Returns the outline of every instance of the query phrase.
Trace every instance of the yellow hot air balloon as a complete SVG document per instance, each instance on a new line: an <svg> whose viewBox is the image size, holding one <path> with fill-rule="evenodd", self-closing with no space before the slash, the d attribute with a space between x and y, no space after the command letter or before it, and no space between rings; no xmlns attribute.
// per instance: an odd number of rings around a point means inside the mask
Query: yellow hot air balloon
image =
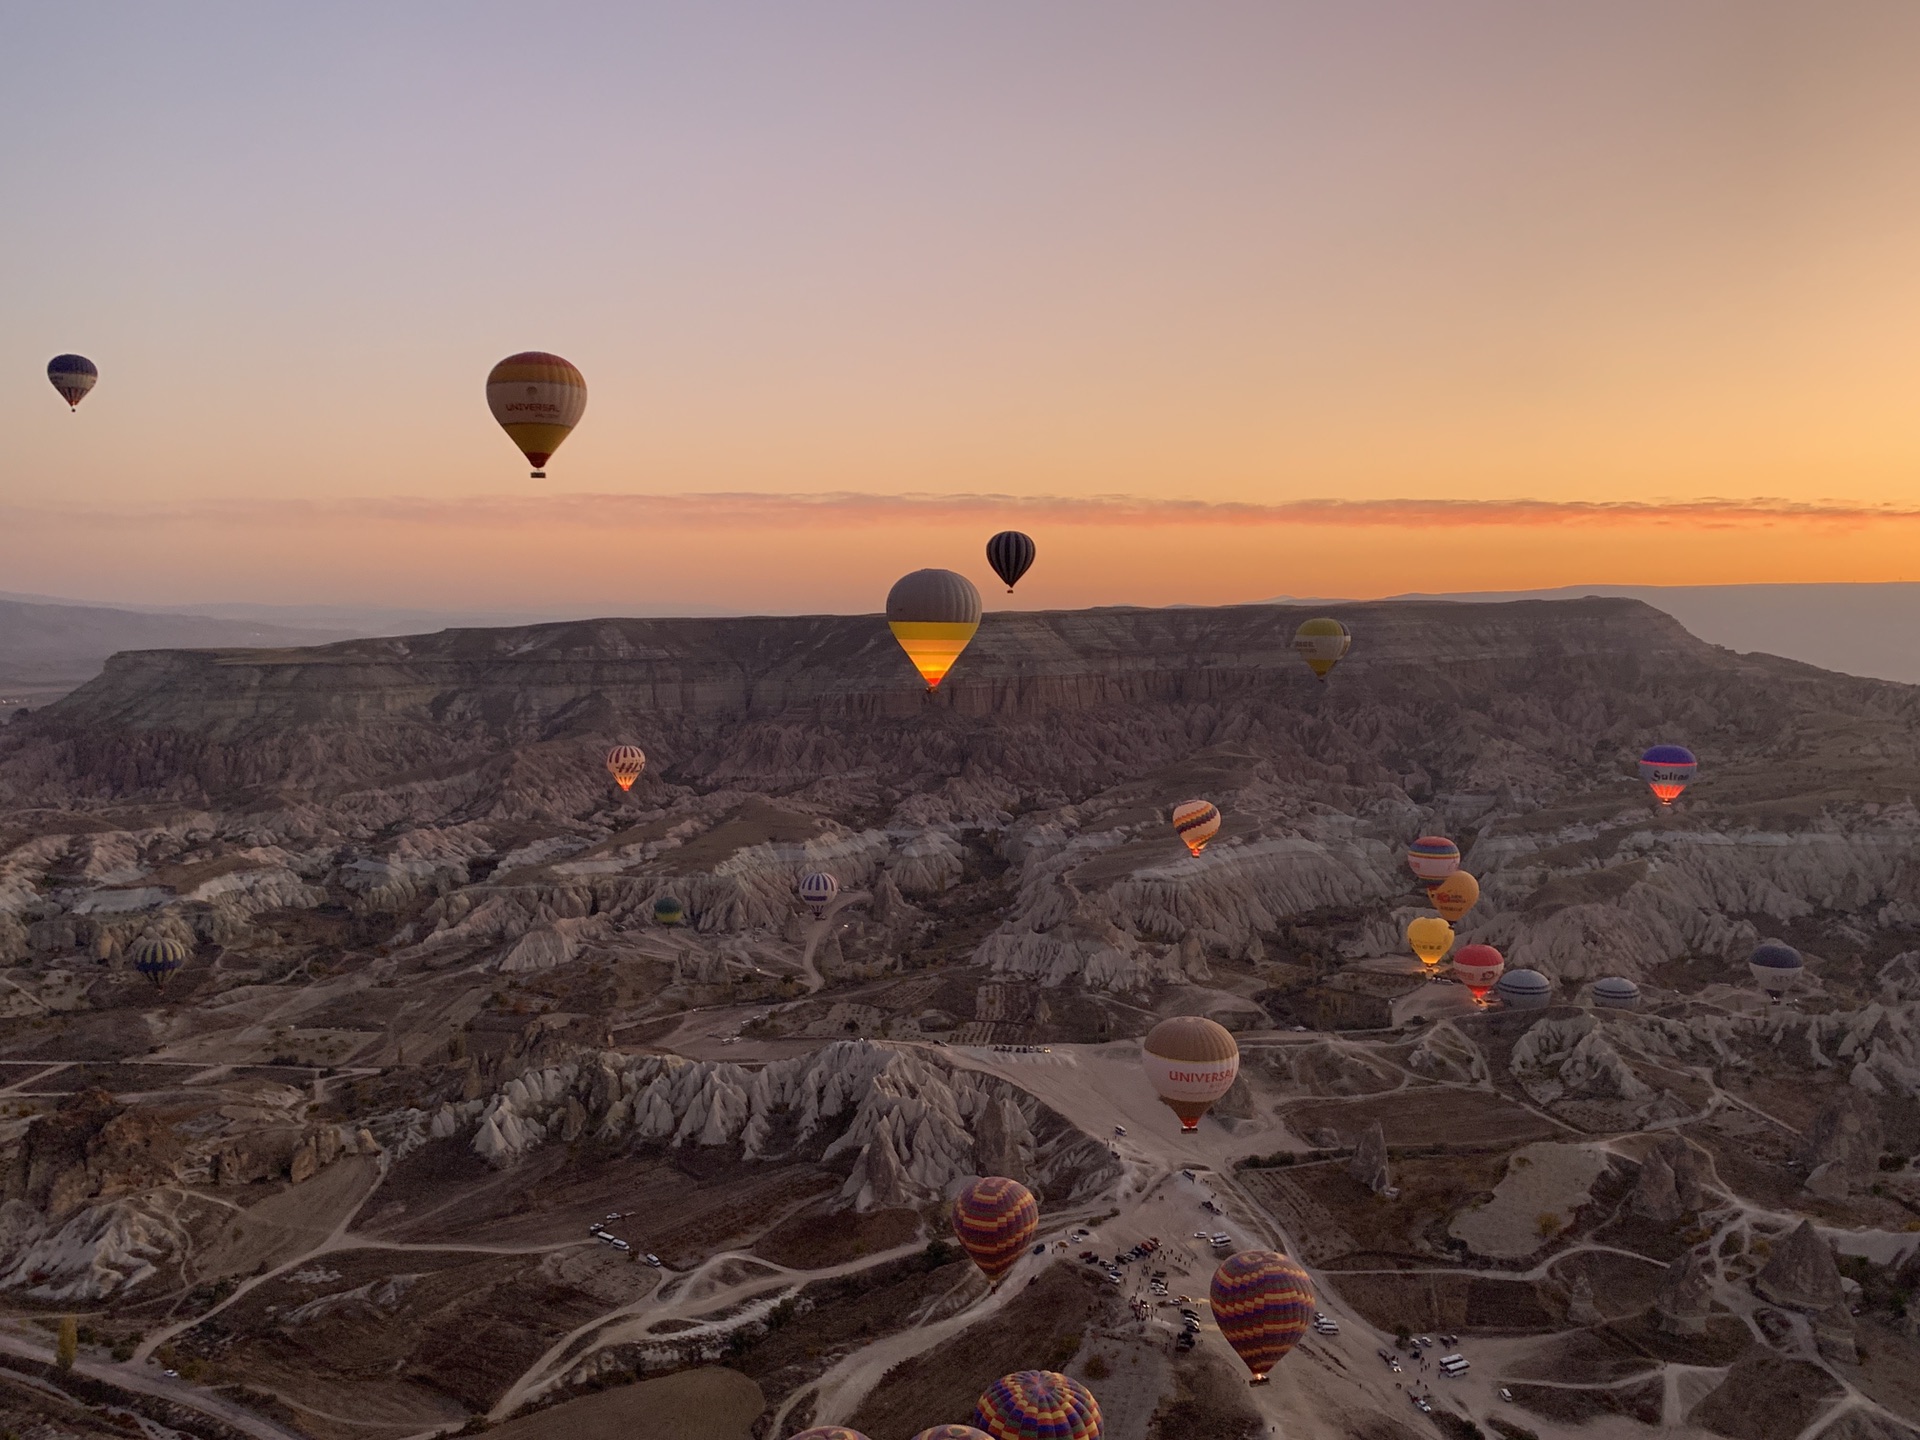
<svg viewBox="0 0 1920 1440"><path fill-rule="evenodd" d="M969 579L944 569L922 569L906 575L891 588L885 610L892 633L932 693L939 685L978 630L983 606L978 592Z"/></svg>
<svg viewBox="0 0 1920 1440"><path fill-rule="evenodd" d="M545 478L544 466L583 416L588 394L581 372L564 358L544 352L523 352L506 358L494 366L486 382L487 403L495 419L529 460L533 478Z"/></svg>
<svg viewBox="0 0 1920 1440"><path fill-rule="evenodd" d="M1429 916L1414 919L1407 927L1407 939L1413 952L1429 970L1433 969L1450 950L1455 938L1451 926L1443 919Z"/></svg>
<svg viewBox="0 0 1920 1440"><path fill-rule="evenodd" d="M1175 806L1172 816L1172 823L1177 835L1187 846L1194 857L1199 856L1207 844L1221 828L1222 818L1217 808L1206 800L1190 800Z"/></svg>
<svg viewBox="0 0 1920 1440"><path fill-rule="evenodd" d="M1480 888L1474 876L1462 870L1457 870L1429 889L1429 901L1447 922L1457 922L1472 908L1479 898Z"/></svg>
<svg viewBox="0 0 1920 1440"><path fill-rule="evenodd" d="M1324 681L1333 668L1346 654L1351 644L1351 634L1341 621L1323 617L1308 620L1297 629L1293 643L1294 649L1305 661L1318 679Z"/></svg>

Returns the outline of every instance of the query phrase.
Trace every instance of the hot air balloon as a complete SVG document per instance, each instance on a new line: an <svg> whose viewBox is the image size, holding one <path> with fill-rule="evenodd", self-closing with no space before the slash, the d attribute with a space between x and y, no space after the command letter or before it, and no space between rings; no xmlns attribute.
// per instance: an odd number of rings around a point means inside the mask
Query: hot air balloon
<svg viewBox="0 0 1920 1440"><path fill-rule="evenodd" d="M994 1440L1099 1440L1104 1430L1100 1408L1093 1394L1079 1382L1055 1372L1035 1370L1006 1375L987 1388L978 1401L972 1423Z"/></svg>
<svg viewBox="0 0 1920 1440"><path fill-rule="evenodd" d="M1484 1005L1486 996L1500 978L1504 969L1504 958L1496 948L1483 944L1471 944L1461 948L1453 957L1452 967L1455 976L1468 989L1477 1005Z"/></svg>
<svg viewBox="0 0 1920 1440"><path fill-rule="evenodd" d="M869 1440L863 1433L842 1426L817 1426L801 1431L794 1435L790 1440Z"/></svg>
<svg viewBox="0 0 1920 1440"><path fill-rule="evenodd" d="M913 1440L993 1440L986 1433L970 1425L958 1424L936 1425L913 1436Z"/></svg>
<svg viewBox="0 0 1920 1440"><path fill-rule="evenodd" d="M816 919L823 918L838 892L839 886L836 877L823 872L812 872L803 877L798 886L799 897L812 911Z"/></svg>
<svg viewBox="0 0 1920 1440"><path fill-rule="evenodd" d="M156 988L163 988L189 957L189 949L184 943L176 939L147 936L137 941L131 949L129 958L135 971L148 979Z"/></svg>
<svg viewBox="0 0 1920 1440"><path fill-rule="evenodd" d="M1200 1118L1229 1090L1238 1072L1239 1050L1232 1034L1213 1020L1197 1016L1181 1016L1159 1021L1142 1041L1142 1065L1159 1098L1175 1112L1185 1133L1197 1130Z"/></svg>
<svg viewBox="0 0 1920 1440"><path fill-rule="evenodd" d="M1605 977L1595 982L1592 987L1592 997L1594 1005L1599 1008L1620 1009L1637 1009L1640 999L1640 988L1632 980L1621 977Z"/></svg>
<svg viewBox="0 0 1920 1440"><path fill-rule="evenodd" d="M48 362L47 373L50 382L75 412L79 403L97 383L98 372L93 362L78 354L63 354Z"/></svg>
<svg viewBox="0 0 1920 1440"><path fill-rule="evenodd" d="M1427 835L1416 839L1408 848L1407 861L1412 872L1423 884L1431 887L1458 870L1461 860L1460 852L1455 842L1445 836Z"/></svg>
<svg viewBox="0 0 1920 1440"><path fill-rule="evenodd" d="M1270 1250L1252 1249L1229 1256L1216 1270L1210 1290L1210 1308L1223 1335L1252 1373L1251 1384L1266 1384L1270 1370L1300 1341L1314 1319L1315 1295L1310 1278L1301 1266L1285 1255Z"/></svg>
<svg viewBox="0 0 1920 1440"><path fill-rule="evenodd" d="M1217 808L1206 800L1190 800L1176 805L1172 814L1172 823L1177 835L1187 846L1193 856L1198 857L1221 827L1222 819Z"/></svg>
<svg viewBox="0 0 1920 1440"><path fill-rule="evenodd" d="M1804 968L1804 961L1799 951L1782 943L1769 941L1756 948L1749 957L1750 972L1757 984L1776 1003L1797 982Z"/></svg>
<svg viewBox="0 0 1920 1440"><path fill-rule="evenodd" d="M997 1284L1023 1254L1037 1231L1039 1212L1035 1198L1025 1186L1010 1178L989 1176L972 1181L959 1192L953 1203L952 1226L957 1239L989 1282Z"/></svg>
<svg viewBox="0 0 1920 1440"><path fill-rule="evenodd" d="M1476 904L1481 889L1474 876L1463 870L1456 870L1429 889L1429 901L1442 917L1450 923L1458 922Z"/></svg>
<svg viewBox="0 0 1920 1440"><path fill-rule="evenodd" d="M675 897L663 896L656 900L653 907L653 916L657 924L668 927L676 927L682 925L685 919L685 911L682 902Z"/></svg>
<svg viewBox="0 0 1920 1440"><path fill-rule="evenodd" d="M1658 745L1646 750L1639 762L1640 774L1662 806L1670 806L1685 790L1693 780L1697 766L1697 759L1690 750L1678 745Z"/></svg>
<svg viewBox="0 0 1920 1440"><path fill-rule="evenodd" d="M1293 648L1305 661L1318 680L1324 681L1335 666L1346 654L1351 644L1351 635L1343 623L1330 617L1306 620L1297 630L1293 642Z"/></svg>
<svg viewBox="0 0 1920 1440"><path fill-rule="evenodd" d="M892 633L932 693L936 689L978 630L982 609L979 593L970 581L953 571L924 568L906 575L893 586L887 598L886 615Z"/></svg>
<svg viewBox="0 0 1920 1440"><path fill-rule="evenodd" d="M1034 561L1036 550L1034 541L1024 533L1010 530L998 533L987 542L986 553L991 567L1007 587L1008 593L1012 593L1017 582L1023 577Z"/></svg>
<svg viewBox="0 0 1920 1440"><path fill-rule="evenodd" d="M1409 945L1416 957L1431 971L1450 950L1455 938L1452 928L1446 921L1436 917L1424 916L1415 918L1408 924L1406 934Z"/></svg>
<svg viewBox="0 0 1920 1440"><path fill-rule="evenodd" d="M628 792L644 770L646 763L646 755L637 745L623 744L614 747L608 753L605 764L607 769L623 792Z"/></svg>
<svg viewBox="0 0 1920 1440"><path fill-rule="evenodd" d="M588 395L582 372L561 357L543 352L531 351L511 355L494 366L486 381L486 399L493 416L525 455L532 468L532 478L545 479L544 465L583 417Z"/></svg>
<svg viewBox="0 0 1920 1440"><path fill-rule="evenodd" d="M1501 976L1495 987L1495 993L1507 1009L1528 1010L1544 1008L1551 1004L1553 988L1550 980L1539 972L1529 969L1508 971Z"/></svg>

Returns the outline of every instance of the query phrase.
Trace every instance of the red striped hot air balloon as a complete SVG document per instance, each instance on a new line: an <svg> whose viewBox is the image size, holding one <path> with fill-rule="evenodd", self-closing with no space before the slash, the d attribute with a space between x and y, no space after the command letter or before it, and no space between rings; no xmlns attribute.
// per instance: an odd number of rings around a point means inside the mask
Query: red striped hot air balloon
<svg viewBox="0 0 1920 1440"><path fill-rule="evenodd" d="M957 1239L983 1274L995 1285L1011 1269L1037 1232L1039 1213L1036 1199L1024 1185L1006 1177L984 1177L973 1181L960 1191L953 1204L952 1225Z"/></svg>
<svg viewBox="0 0 1920 1440"><path fill-rule="evenodd" d="M1310 1277L1296 1262L1278 1252L1256 1249L1235 1253L1219 1266L1211 1284L1210 1305L1219 1329L1252 1373L1251 1384L1266 1384L1269 1373L1306 1333L1314 1315L1315 1297Z"/></svg>
<svg viewBox="0 0 1920 1440"><path fill-rule="evenodd" d="M1064 1375L1048 1371L1024 1371L1004 1376L981 1394L973 1423L993 1440L1100 1440L1104 1426L1098 1402L1086 1386Z"/></svg>
<svg viewBox="0 0 1920 1440"><path fill-rule="evenodd" d="M1172 822L1177 835L1195 857L1200 855L1208 843L1221 829L1222 819L1220 812L1212 803L1204 800L1190 800L1176 805L1172 815Z"/></svg>
<svg viewBox="0 0 1920 1440"><path fill-rule="evenodd" d="M639 746L624 744L611 748L606 758L606 767L623 792L628 792L644 770L646 763L646 756Z"/></svg>
<svg viewBox="0 0 1920 1440"><path fill-rule="evenodd" d="M532 478L545 478L544 466L583 417L588 393L582 373L566 359L544 352L531 351L514 354L495 364L486 381L486 399L494 418L523 452L532 468Z"/></svg>

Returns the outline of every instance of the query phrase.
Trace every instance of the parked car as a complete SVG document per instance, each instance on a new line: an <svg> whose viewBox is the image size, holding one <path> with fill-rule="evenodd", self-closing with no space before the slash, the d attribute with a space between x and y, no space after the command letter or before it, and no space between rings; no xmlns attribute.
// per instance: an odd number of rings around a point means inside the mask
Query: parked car
<svg viewBox="0 0 1920 1440"><path fill-rule="evenodd" d="M657 1268L661 1268L664 1264L657 1255L650 1253L646 1253L643 1258L648 1265Z"/></svg>

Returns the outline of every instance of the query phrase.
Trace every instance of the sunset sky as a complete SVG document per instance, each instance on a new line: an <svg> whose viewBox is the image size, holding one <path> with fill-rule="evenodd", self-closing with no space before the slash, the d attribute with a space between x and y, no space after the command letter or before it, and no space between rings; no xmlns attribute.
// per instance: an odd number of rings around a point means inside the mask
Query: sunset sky
<svg viewBox="0 0 1920 1440"><path fill-rule="evenodd" d="M1911 0L1503 0L1167 3L347 4L10 7L0 21L0 590L159 603L249 600L626 611L874 610L899 572L937 563L989 580L980 547L996 528L1027 528L1041 551L1021 606L1186 602L1611 583L1920 580L1920 7ZM560 352L588 377L587 417L538 483L487 414L481 384L495 359L528 347ZM103 378L75 417L44 381L46 359L68 349L93 357Z"/></svg>

